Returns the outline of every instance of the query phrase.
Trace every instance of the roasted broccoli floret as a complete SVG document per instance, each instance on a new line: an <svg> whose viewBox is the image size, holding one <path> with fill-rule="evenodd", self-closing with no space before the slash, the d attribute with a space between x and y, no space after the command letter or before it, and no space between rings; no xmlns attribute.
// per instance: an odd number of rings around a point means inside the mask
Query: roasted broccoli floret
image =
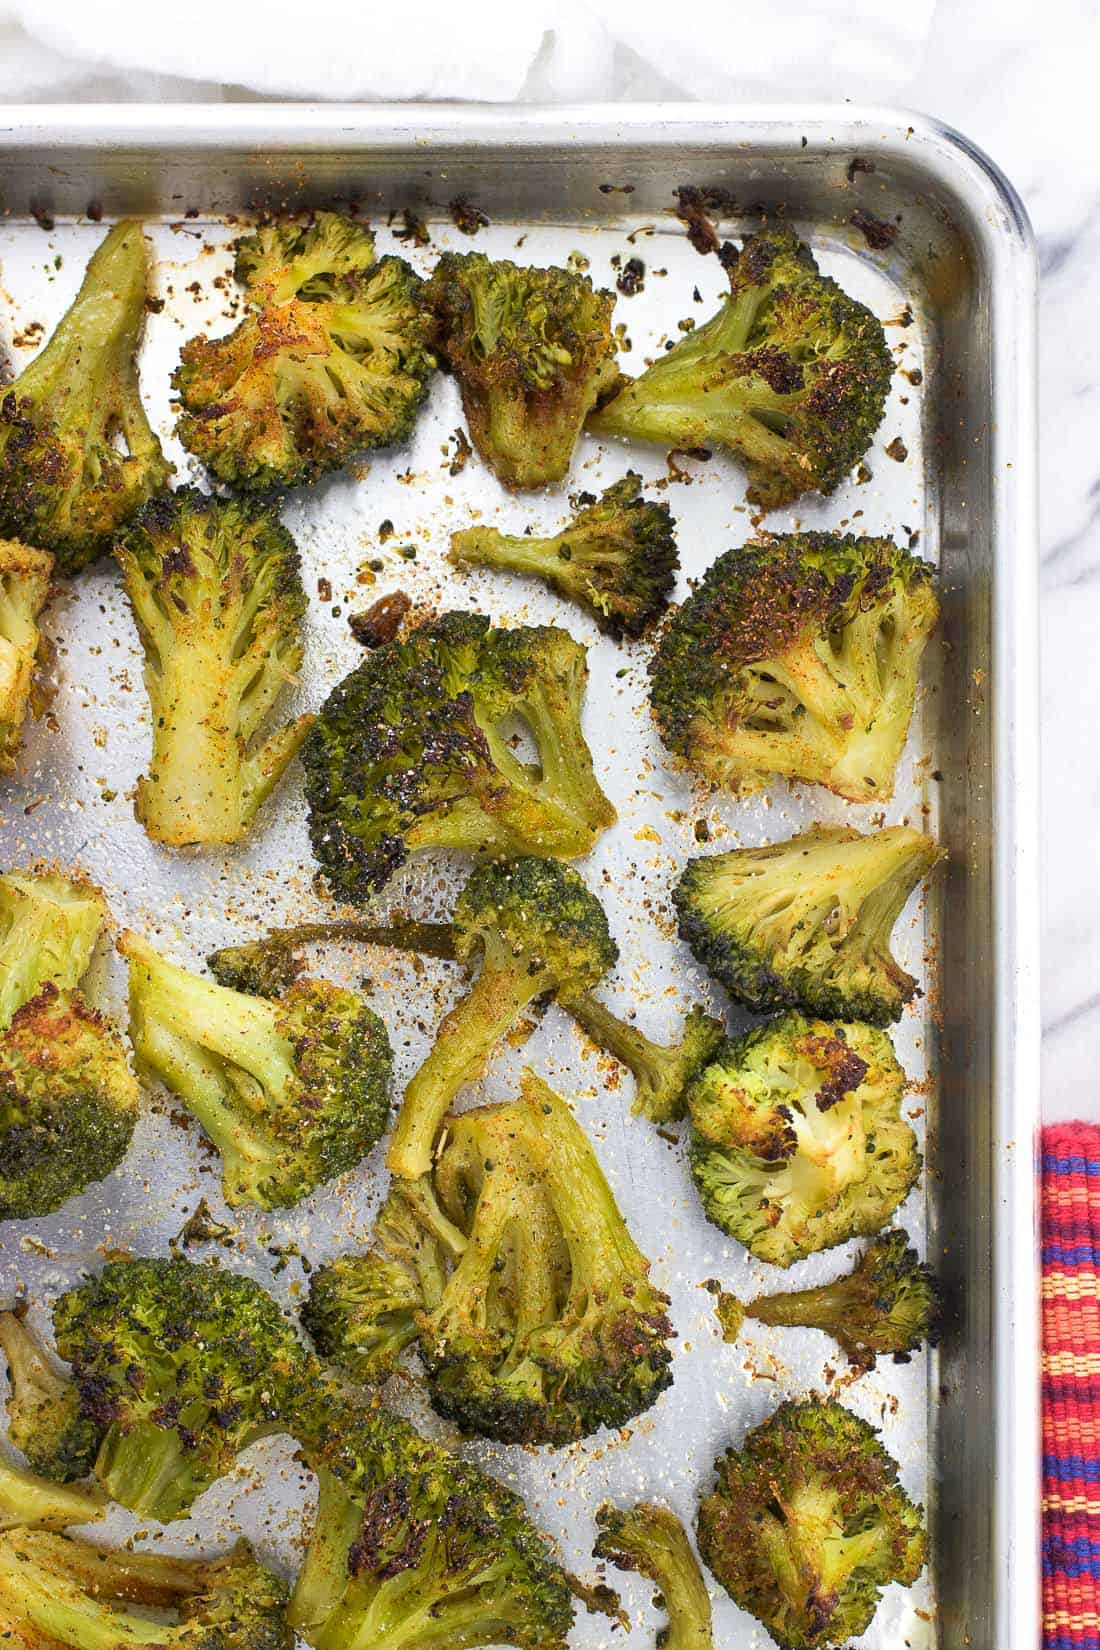
<svg viewBox="0 0 1100 1650"><path fill-rule="evenodd" d="M228 1555L213 1560L175 1557L151 1552L106 1549L60 1535L22 1531L0 1537L0 1635L33 1650L123 1650L291 1650L294 1639L286 1619L287 1585L258 1562L247 1542L241 1541Z"/></svg>
<svg viewBox="0 0 1100 1650"><path fill-rule="evenodd" d="M617 815L597 783L580 721L587 678L587 650L557 627L495 628L481 615L455 612L377 649L332 692L302 748L312 846L335 895L363 902L417 849L450 848L481 854L543 853L568 860L586 854ZM537 749L537 760L527 761L513 746L517 722L528 731Z"/></svg>
<svg viewBox="0 0 1100 1650"><path fill-rule="evenodd" d="M921 656L939 615L931 567L889 540L805 532L724 553L664 629L651 667L651 700L662 737L671 750L713 782L738 792L759 789L773 776L821 784L852 801L889 800L913 710Z"/></svg>
<svg viewBox="0 0 1100 1650"><path fill-rule="evenodd" d="M181 440L219 479L243 490L259 490L310 482L348 462L358 452L403 441L410 435L436 363L431 347L432 320L424 299L424 284L403 259L389 255L375 263L373 239L368 229L336 214L320 213L309 227L289 222L272 225L237 243L236 275L244 284L249 313L228 336L211 340L203 334L185 344L173 381L183 408L177 428Z"/></svg>
<svg viewBox="0 0 1100 1650"><path fill-rule="evenodd" d="M358 1259L350 1256L313 1274L306 1320L322 1354L360 1377L383 1374L414 1332L429 1375L430 1398L439 1413L471 1432L508 1442L565 1444L605 1427L620 1427L651 1406L671 1381L667 1298L648 1280L649 1263L634 1244L583 1131L560 1098L528 1072L519 1100L451 1116L429 1180L394 1185L372 1252ZM386 1273L386 1262L405 1274Z"/></svg>
<svg viewBox="0 0 1100 1650"><path fill-rule="evenodd" d="M293 681L303 656L302 626L307 604L294 540L273 514L254 501L218 499L186 487L147 504L115 550L145 655L144 678L152 715L153 747L149 773L138 782L135 812L153 839L173 845L234 843L242 838L304 739L313 718L303 715L265 739L262 731L282 691Z"/></svg>
<svg viewBox="0 0 1100 1650"><path fill-rule="evenodd" d="M900 967L889 948L892 931L909 894L942 856L934 839L905 827L891 827L863 835L850 828L818 825L786 841L689 860L673 894L680 934L696 957L736 1000L759 1012L793 1005L824 1016L886 1025L899 1018L905 1005L918 993L917 981Z"/></svg>
<svg viewBox="0 0 1100 1650"><path fill-rule="evenodd" d="M22 732L31 698L33 679L41 642L37 620L49 597L54 559L47 553L10 540L0 540L0 774L13 772L16 766Z"/></svg>
<svg viewBox="0 0 1100 1650"><path fill-rule="evenodd" d="M596 1045L627 1067L636 1080L632 1112L659 1124L684 1117L686 1090L724 1041L725 1030L721 1022L698 1007L691 1007L684 1018L679 1042L669 1046L654 1043L635 1026L621 1019L589 993L563 1004Z"/></svg>
<svg viewBox="0 0 1100 1650"><path fill-rule="evenodd" d="M90 1474L100 1442L100 1428L81 1412L80 1397L73 1382L56 1368L42 1343L17 1310L0 1312L0 1348L6 1361L8 1377L7 1424L9 1439L22 1453L31 1471L43 1478L64 1484Z"/></svg>
<svg viewBox="0 0 1100 1650"><path fill-rule="evenodd" d="M357 1165L383 1133L389 1118L390 1045L383 1023L359 995L318 979L301 979L274 1003L211 982L169 962L134 933L125 933L118 944L130 967L130 1036L141 1067L180 1098L209 1135L222 1157L224 1197L232 1208L249 1201L267 1209L292 1206L327 1181Z"/></svg>
<svg viewBox="0 0 1100 1650"><path fill-rule="evenodd" d="M167 1522L186 1514L195 1498L232 1467L238 1454L256 1440L287 1429L312 1375L311 1361L274 1302L254 1281L219 1268L178 1259L143 1258L109 1263L96 1278L58 1297L52 1314L58 1353L70 1363L83 1414L103 1430L95 1474L112 1498L138 1514Z"/></svg>
<svg viewBox="0 0 1100 1650"><path fill-rule="evenodd" d="M479 961L479 972L472 986L440 1023L432 1051L408 1084L386 1159L393 1174L416 1179L429 1171L438 1129L459 1089L480 1076L491 1053L530 1006L554 996L572 998L597 983L614 965L618 954L602 908L576 872L551 860L526 857L485 863L474 870L455 905L453 928L456 956L466 962Z"/></svg>
<svg viewBox="0 0 1100 1650"><path fill-rule="evenodd" d="M758 1297L744 1308L747 1316L767 1325L817 1328L833 1336L852 1364L865 1370L873 1367L878 1356L892 1354L896 1361L906 1362L910 1353L937 1336L940 1313L940 1291L934 1272L920 1261L904 1230L890 1230L873 1239L850 1272L833 1281L816 1287Z"/></svg>
<svg viewBox="0 0 1100 1650"><path fill-rule="evenodd" d="M700 1506L697 1531L702 1558L738 1605L752 1613L784 1650L810 1650L843 1644L869 1627L883 1588L892 1581L911 1586L925 1565L924 1514L899 1485L897 1464L881 1445L873 1428L835 1401L813 1398L786 1403L715 1463L718 1485Z"/></svg>
<svg viewBox="0 0 1100 1650"><path fill-rule="evenodd" d="M746 238L739 257L729 265L730 292L717 314L679 340L637 379L629 382L588 421L591 431L687 449L723 444L745 463L749 477L748 499L766 510L784 505L810 489L831 494L864 453L882 419L893 365L881 323L866 306L848 297L834 281L821 275L810 250L788 227L778 226Z"/></svg>
<svg viewBox="0 0 1100 1650"><path fill-rule="evenodd" d="M791 1012L725 1045L688 1092L687 1103L692 1126L691 1167L707 1216L761 1259L785 1267L811 1253L880 1230L911 1189L921 1167L914 1134L899 1112L906 1081L886 1032L860 1023L829 1024Z"/></svg>
<svg viewBox="0 0 1100 1650"><path fill-rule="evenodd" d="M306 1453L319 1481L319 1500L311 1540L290 1601L289 1622L315 1650L468 1650L483 1646L515 1646L522 1650L564 1650L574 1616L570 1584L519 1497L474 1467L418 1435L408 1423L379 1408L335 1406L318 1411L320 1441Z"/></svg>
<svg viewBox="0 0 1100 1650"><path fill-rule="evenodd" d="M632 471L595 500L582 494L571 522L554 536L508 535L494 528L478 525L451 535L451 562L503 569L540 578L559 594L590 612L601 629L618 639L640 637L665 612L679 566L673 521L667 503L650 503L641 496L642 479Z"/></svg>
<svg viewBox="0 0 1100 1650"><path fill-rule="evenodd" d="M512 489L532 488L563 479L586 416L618 378L611 325L614 295L593 288L590 278L558 268L524 268L506 260L492 261L480 253L444 253L428 283L428 296L437 318L441 351L458 381L473 445L504 485Z"/></svg>
<svg viewBox="0 0 1100 1650"><path fill-rule="evenodd" d="M713 1650L712 1615L709 1595L697 1560L680 1520L664 1506L643 1502L624 1510L605 1503L595 1514L599 1533L593 1554L625 1571L635 1571L654 1582L658 1590L658 1600L668 1617L668 1625L657 1634L658 1650Z"/></svg>
<svg viewBox="0 0 1100 1650"><path fill-rule="evenodd" d="M166 486L172 471L149 424L140 397L136 357L144 324L148 268L142 224L129 220L114 227L91 258L80 291L45 346L4 395L0 408L0 534L55 553L59 573L72 574L108 549L116 532L147 499Z"/></svg>
<svg viewBox="0 0 1100 1650"><path fill-rule="evenodd" d="M97 1485L63 1484L43 1477L0 1456L0 1531L29 1528L58 1530L100 1520L104 1515L104 1495ZM0 1608L0 1639L3 1638L3 1612Z"/></svg>
<svg viewBox="0 0 1100 1650"><path fill-rule="evenodd" d="M0 873L0 1032L9 1026L19 1008L33 999L43 986L50 983L63 993L73 990L87 971L99 933L107 918L107 904L101 892L79 873L70 874L38 869Z"/></svg>

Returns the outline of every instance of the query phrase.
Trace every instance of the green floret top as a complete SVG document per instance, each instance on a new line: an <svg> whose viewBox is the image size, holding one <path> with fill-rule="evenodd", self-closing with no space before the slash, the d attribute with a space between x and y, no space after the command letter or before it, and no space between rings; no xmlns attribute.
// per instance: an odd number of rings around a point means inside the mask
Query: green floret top
<svg viewBox="0 0 1100 1650"><path fill-rule="evenodd" d="M336 213L321 211L307 224L284 218L261 226L256 232L237 241L235 248L234 276L246 290L249 303L281 303L297 297L310 302L333 301L343 293L355 291L358 282L376 263L374 236L366 225Z"/></svg>
<svg viewBox="0 0 1100 1650"><path fill-rule="evenodd" d="M480 953L494 968L513 969L522 964L524 974L545 976L547 989L567 999L597 984L618 960L618 948L610 933L605 911L575 869L542 857L523 856L481 864L473 871L455 905L453 923L455 955L465 961Z"/></svg>

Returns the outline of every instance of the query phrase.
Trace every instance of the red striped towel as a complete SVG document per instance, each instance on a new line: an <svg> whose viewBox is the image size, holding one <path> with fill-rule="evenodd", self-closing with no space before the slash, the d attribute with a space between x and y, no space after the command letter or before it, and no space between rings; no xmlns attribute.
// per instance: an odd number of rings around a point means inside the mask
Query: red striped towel
<svg viewBox="0 0 1100 1650"><path fill-rule="evenodd" d="M1100 1650L1100 1126L1072 1122L1043 1130L1041 1168L1042 1268L1043 1592L1044 1650Z"/></svg>

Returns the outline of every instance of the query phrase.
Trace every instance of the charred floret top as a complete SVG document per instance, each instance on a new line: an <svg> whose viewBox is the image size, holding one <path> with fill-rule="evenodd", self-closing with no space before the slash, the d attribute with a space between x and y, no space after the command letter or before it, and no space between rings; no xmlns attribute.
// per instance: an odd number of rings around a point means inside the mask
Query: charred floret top
<svg viewBox="0 0 1100 1650"><path fill-rule="evenodd" d="M544 976L556 994L566 999L595 985L616 963L619 951L609 931L606 913L575 870L542 857L522 856L484 863L474 869L455 905L453 924L455 956L465 961L481 954L499 968L522 966L527 974Z"/></svg>

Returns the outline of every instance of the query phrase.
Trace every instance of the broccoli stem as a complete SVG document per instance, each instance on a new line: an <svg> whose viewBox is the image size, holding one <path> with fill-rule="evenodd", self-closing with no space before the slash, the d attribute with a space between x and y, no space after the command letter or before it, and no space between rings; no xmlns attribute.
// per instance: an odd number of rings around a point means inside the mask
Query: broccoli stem
<svg viewBox="0 0 1100 1650"><path fill-rule="evenodd" d="M58 1529L99 1520L104 1516L103 1497L97 1489L78 1485L61 1485L47 1481L5 1459L0 1458L0 1530L27 1527Z"/></svg>
<svg viewBox="0 0 1100 1650"><path fill-rule="evenodd" d="M176 1428L160 1427L151 1421L135 1420L124 1430L114 1424L105 1436L96 1465L96 1476L110 1497L138 1515L166 1522L184 1514L205 1483L198 1483Z"/></svg>
<svg viewBox="0 0 1100 1650"><path fill-rule="evenodd" d="M630 1023L623 1021L588 992L582 996L561 1004L596 1044L625 1066L636 1079L636 1096L631 1110L657 1124L677 1120L684 1115L687 1086L721 1043L725 1031L721 1023L696 1007L686 1016L681 1041L672 1046L656 1044Z"/></svg>
<svg viewBox="0 0 1100 1650"><path fill-rule="evenodd" d="M767 1325L785 1327L806 1327L815 1328L834 1334L843 1327L850 1306L859 1303L860 1291L851 1287L850 1275L828 1284L760 1297L745 1306L745 1315Z"/></svg>
<svg viewBox="0 0 1100 1650"><path fill-rule="evenodd" d="M319 1645L317 1635L342 1600L349 1584L349 1551L360 1533L362 1514L337 1476L318 1464L314 1469L318 1479L318 1503L310 1541L293 1590L288 1610L288 1622L312 1644Z"/></svg>
<svg viewBox="0 0 1100 1650"><path fill-rule="evenodd" d="M451 559L460 563L494 568L529 575L557 583L560 577L560 564L562 560L563 535L541 537L525 535L510 535L489 527L474 527L453 534L451 541Z"/></svg>
<svg viewBox="0 0 1100 1650"><path fill-rule="evenodd" d="M129 1646L163 1646L172 1633L164 1624L133 1613L123 1613L94 1597L73 1581L61 1576L53 1569L40 1569L17 1554L0 1549L0 1570L9 1570L17 1582L21 1605L28 1626L43 1636L43 1640L80 1650L123 1650Z"/></svg>

